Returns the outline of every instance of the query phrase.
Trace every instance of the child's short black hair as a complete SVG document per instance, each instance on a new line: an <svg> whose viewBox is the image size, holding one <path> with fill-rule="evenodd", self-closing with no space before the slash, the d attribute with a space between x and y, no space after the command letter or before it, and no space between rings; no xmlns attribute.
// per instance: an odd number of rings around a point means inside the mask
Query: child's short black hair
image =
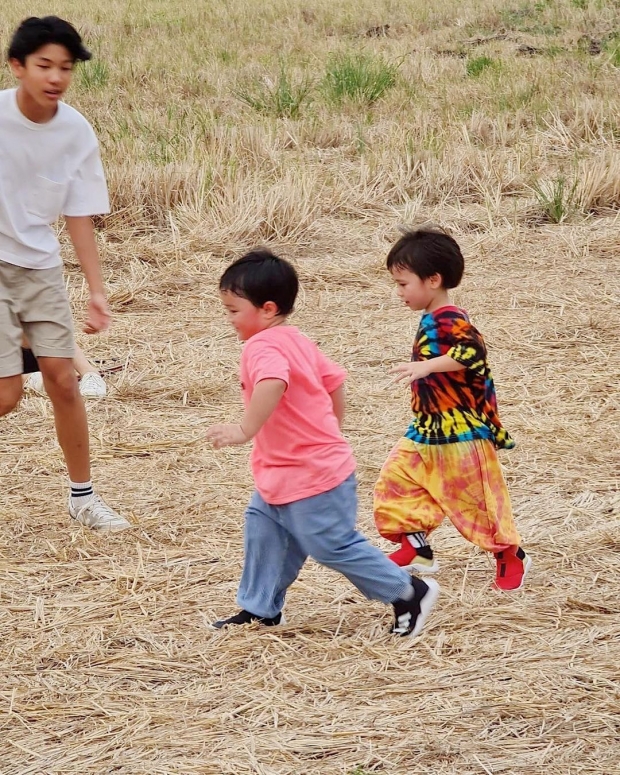
<svg viewBox="0 0 620 775"><path fill-rule="evenodd" d="M293 266L287 261L280 258L267 249L254 249L230 265L220 277L219 291L228 291L251 302L256 307L261 307L270 300L276 304L280 315L287 315L292 312L299 287L298 276Z"/></svg>
<svg viewBox="0 0 620 775"><path fill-rule="evenodd" d="M8 59L15 59L25 66L26 58L48 44L57 44L65 47L69 52L74 62L90 60L92 55L83 45L81 37L75 28L68 22L56 16L47 16L42 18L30 17L21 22L14 34L8 49Z"/></svg>
<svg viewBox="0 0 620 775"><path fill-rule="evenodd" d="M458 243L449 235L439 230L429 228L405 232L390 250L387 259L387 269L400 268L408 270L414 273L423 280L438 274L442 277L442 287L448 289L457 287L460 283L464 272L464 259Z"/></svg>

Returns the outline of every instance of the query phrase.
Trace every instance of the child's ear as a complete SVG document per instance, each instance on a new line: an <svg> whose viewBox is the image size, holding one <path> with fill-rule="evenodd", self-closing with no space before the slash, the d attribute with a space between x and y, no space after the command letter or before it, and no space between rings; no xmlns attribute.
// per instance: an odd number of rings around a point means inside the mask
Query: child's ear
<svg viewBox="0 0 620 775"><path fill-rule="evenodd" d="M279 314L279 310L278 306L274 301L268 301L263 304L262 308L269 318L275 317Z"/></svg>
<svg viewBox="0 0 620 775"><path fill-rule="evenodd" d="M15 58L11 58L9 61L9 65L14 77L20 79L22 75L25 68L19 60Z"/></svg>
<svg viewBox="0 0 620 775"><path fill-rule="evenodd" d="M428 280L432 289L435 290L441 288L443 285L443 279L441 274L437 273L429 277Z"/></svg>

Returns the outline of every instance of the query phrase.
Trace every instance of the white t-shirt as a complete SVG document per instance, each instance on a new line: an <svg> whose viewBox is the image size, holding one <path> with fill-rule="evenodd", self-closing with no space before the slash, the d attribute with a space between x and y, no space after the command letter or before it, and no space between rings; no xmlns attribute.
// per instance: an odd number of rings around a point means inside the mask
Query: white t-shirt
<svg viewBox="0 0 620 775"><path fill-rule="evenodd" d="M55 232L51 227L61 214L69 216L89 216L109 212L109 199L96 137L90 123L77 111L60 101L56 115L48 123L35 123L26 118L17 107L16 89L0 90L0 261L28 268L42 269L54 267L61 263L60 248Z"/></svg>

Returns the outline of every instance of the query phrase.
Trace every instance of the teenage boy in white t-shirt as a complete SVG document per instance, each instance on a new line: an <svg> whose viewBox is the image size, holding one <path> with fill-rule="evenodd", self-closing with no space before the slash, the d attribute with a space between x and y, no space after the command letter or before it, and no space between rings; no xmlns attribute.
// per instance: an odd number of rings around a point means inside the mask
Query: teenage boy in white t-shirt
<svg viewBox="0 0 620 775"><path fill-rule="evenodd" d="M91 58L74 26L55 16L25 19L15 32L8 50L9 65L19 84L17 88L0 91L0 416L7 414L18 404L22 393L22 334L26 335L39 363L45 385L53 406L57 436L66 461L71 484L68 512L80 523L98 530L122 530L132 526L94 493L91 480L87 419L72 360L75 352L71 312L63 279L59 244L51 225L62 215L91 293L84 331L91 334L107 329L110 322L91 216L109 211L108 195L95 134L83 115L60 101L70 83L74 64Z"/></svg>

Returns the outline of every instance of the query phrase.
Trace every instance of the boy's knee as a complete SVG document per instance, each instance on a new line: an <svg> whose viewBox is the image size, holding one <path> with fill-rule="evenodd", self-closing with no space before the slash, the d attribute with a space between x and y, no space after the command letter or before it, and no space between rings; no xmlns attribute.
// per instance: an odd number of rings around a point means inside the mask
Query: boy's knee
<svg viewBox="0 0 620 775"><path fill-rule="evenodd" d="M45 385L47 393L52 401L58 400L64 402L75 400L79 395L78 381L75 372L63 372L45 375Z"/></svg>
<svg viewBox="0 0 620 775"><path fill-rule="evenodd" d="M361 544L367 543L363 536L354 530L347 533L341 533L326 540L324 536L312 536L304 548L308 550L308 554L319 564L338 570L340 566L356 559Z"/></svg>

